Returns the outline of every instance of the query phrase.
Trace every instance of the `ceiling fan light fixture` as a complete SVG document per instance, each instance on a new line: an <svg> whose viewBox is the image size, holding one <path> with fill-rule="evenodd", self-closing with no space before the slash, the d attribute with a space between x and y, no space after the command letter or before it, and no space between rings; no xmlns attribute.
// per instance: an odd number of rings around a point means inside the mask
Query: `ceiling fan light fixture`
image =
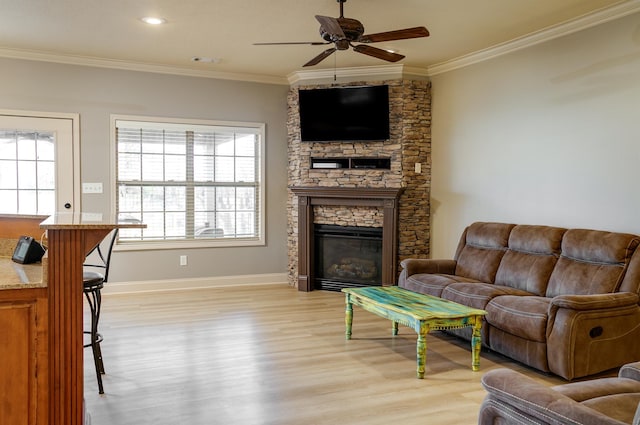
<svg viewBox="0 0 640 425"><path fill-rule="evenodd" d="M168 21L167 20L163 18L147 16L148 17L144 17L140 18L141 21L147 24L152 25L160 25L164 24Z"/></svg>

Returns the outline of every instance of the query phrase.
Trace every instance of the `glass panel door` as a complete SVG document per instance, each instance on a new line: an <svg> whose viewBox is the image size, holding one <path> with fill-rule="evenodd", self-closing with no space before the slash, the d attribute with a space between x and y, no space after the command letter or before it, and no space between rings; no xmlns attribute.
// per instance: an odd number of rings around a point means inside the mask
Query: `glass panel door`
<svg viewBox="0 0 640 425"><path fill-rule="evenodd" d="M77 124L77 117L72 116L54 117L29 116L0 112L0 214L39 215L49 215L59 211L71 212L80 207L78 150L74 138L74 128Z"/></svg>

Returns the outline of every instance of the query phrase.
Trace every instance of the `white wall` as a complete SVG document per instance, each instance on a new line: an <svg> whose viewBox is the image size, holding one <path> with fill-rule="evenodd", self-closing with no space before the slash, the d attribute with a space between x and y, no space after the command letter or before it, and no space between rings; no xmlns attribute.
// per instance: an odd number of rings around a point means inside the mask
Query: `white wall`
<svg viewBox="0 0 640 425"><path fill-rule="evenodd" d="M433 77L432 180L432 258L451 258L463 228L474 221L495 221L577 227L640 233L640 13L478 64Z"/></svg>
<svg viewBox="0 0 640 425"><path fill-rule="evenodd" d="M287 270L286 241L287 157L286 104L287 86L230 81L78 66L22 60L0 59L0 109L9 109L54 112L80 113L81 152L81 173L83 182L103 182L104 194L83 194L82 211L110 213L110 194L112 183L110 174L110 114L122 114L201 119L258 122L266 122L266 217L267 245L262 247L224 248L119 252L114 253L111 281L142 281L164 279L181 279L278 273L285 274ZM188 267L179 267L180 254L189 254Z"/></svg>

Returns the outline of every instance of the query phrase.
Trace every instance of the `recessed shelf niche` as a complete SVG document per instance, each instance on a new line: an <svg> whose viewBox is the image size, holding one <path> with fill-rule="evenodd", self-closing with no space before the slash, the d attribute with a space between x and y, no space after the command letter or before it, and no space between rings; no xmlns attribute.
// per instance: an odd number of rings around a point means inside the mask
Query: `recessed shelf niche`
<svg viewBox="0 0 640 425"><path fill-rule="evenodd" d="M390 158L366 157L337 157L331 158L327 157L317 158L311 157L311 169L371 169L390 170L391 161Z"/></svg>

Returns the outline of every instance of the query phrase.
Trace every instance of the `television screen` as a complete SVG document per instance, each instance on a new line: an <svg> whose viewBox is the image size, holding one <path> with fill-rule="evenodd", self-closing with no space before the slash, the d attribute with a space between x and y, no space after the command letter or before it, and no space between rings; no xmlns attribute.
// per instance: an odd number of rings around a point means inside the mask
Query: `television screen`
<svg viewBox="0 0 640 425"><path fill-rule="evenodd" d="M301 140L309 142L344 141L376 141L389 139L389 90L387 84L377 86L360 86L336 88L299 90L299 103Z"/></svg>

